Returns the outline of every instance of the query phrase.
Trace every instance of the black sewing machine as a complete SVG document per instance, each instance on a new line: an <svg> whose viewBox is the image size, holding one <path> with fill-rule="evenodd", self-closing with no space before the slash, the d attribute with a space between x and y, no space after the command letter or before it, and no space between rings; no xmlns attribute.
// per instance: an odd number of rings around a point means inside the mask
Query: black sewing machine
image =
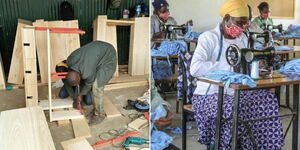
<svg viewBox="0 0 300 150"><path fill-rule="evenodd" d="M262 33L250 32L249 33L248 47L252 48L250 49L255 49L255 47L254 47L256 42L260 42L264 47L269 47L273 46L274 42L272 34L270 31L266 31ZM265 41L261 42L259 41L259 39L263 39Z"/></svg>
<svg viewBox="0 0 300 150"><path fill-rule="evenodd" d="M260 27L265 31L271 31L275 29L277 29L281 34L283 30L282 24L276 25L268 25L264 24Z"/></svg>
<svg viewBox="0 0 300 150"><path fill-rule="evenodd" d="M170 40L176 40L178 39L176 31L181 30L183 32L187 30L187 26L185 25L175 25L165 24L161 24L160 28L161 30L161 31L165 32L165 37L163 38Z"/></svg>
<svg viewBox="0 0 300 150"><path fill-rule="evenodd" d="M234 71L240 73L250 75L251 73L251 66L252 62L257 61L263 60L266 62L264 67L265 69L269 69L271 70L276 69L281 65L280 61L280 57L275 53L275 48L273 47L269 47L262 50L258 50L251 48L243 48L241 49L237 46L233 44L227 48L225 55L226 55L226 59L229 65L233 67Z"/></svg>

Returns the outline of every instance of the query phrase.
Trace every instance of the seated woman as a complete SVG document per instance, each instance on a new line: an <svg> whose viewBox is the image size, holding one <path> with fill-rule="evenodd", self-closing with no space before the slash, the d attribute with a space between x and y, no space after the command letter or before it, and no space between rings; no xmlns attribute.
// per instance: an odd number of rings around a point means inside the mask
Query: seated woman
<svg viewBox="0 0 300 150"><path fill-rule="evenodd" d="M258 7L260 14L261 15L257 17L253 20L253 24L254 23L258 26L264 30L265 28L265 26L269 25L273 25L273 21L270 17L270 11L269 4L267 2L264 2L260 3Z"/></svg>
<svg viewBox="0 0 300 150"><path fill-rule="evenodd" d="M249 11L247 5L241 0L229 0L223 4L220 10L220 14L223 18L222 22L215 27L217 28L205 32L199 37L197 46L192 59L190 70L192 76L199 77L215 70L223 70L232 71L232 69L227 62L225 56L225 51L230 44L234 44L241 48L246 48L248 39L244 31L249 25ZM198 81L197 86L192 99L193 109L199 133L198 141L203 144L212 146L215 142L215 138L218 92L218 86ZM265 89L261 89L259 90L254 90L242 91L240 95L239 115L239 119L244 120L248 120L279 115L279 107L276 98L274 94ZM280 150L284 143L282 124L279 118L274 118L272 119L257 121L248 123L254 136L254 140L258 147L258 150ZM223 115L223 121L225 117L230 120L222 123L221 136L221 145L220 149L225 150L230 149L230 143L232 135L232 121L233 99L234 90L229 88L224 90ZM248 134L244 134L241 138L238 138L238 142L241 147L238 149L251 150L253 145ZM246 130L244 126L240 124L238 130L239 135Z"/></svg>

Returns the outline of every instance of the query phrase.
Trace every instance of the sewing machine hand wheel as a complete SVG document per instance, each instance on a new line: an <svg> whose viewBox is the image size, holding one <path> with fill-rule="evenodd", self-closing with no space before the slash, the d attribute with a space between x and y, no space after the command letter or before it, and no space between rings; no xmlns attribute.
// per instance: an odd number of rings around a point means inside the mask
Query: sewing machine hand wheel
<svg viewBox="0 0 300 150"><path fill-rule="evenodd" d="M226 51L225 56L227 61L230 66L234 67L240 64L241 60L241 54L240 49L235 45L233 44L229 46Z"/></svg>

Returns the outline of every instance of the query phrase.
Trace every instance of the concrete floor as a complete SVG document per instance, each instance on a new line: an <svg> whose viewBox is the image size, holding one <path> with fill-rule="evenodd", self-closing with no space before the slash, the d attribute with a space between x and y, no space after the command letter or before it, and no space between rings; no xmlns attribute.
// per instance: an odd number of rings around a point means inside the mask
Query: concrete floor
<svg viewBox="0 0 300 150"><path fill-rule="evenodd" d="M192 126L192 130L188 130L186 134L190 134L190 136L187 136L187 150L207 150L205 146L197 142L197 135L198 133L197 128L195 122L188 122L187 126L188 125L190 125ZM181 115L182 117L181 110L181 106L178 114L175 113L176 105L176 97L171 95L169 95L166 97L168 102L171 103L172 107L172 112L174 112L174 119L172 123L171 127L181 127L182 122L181 121ZM285 145L282 150L291 150L292 138L292 134L291 136L292 131L292 129L291 131L292 125L290 129L288 132L287 136L285 140ZM166 131L168 134L174 138L173 143L175 145L180 148L181 148L182 144L182 136L180 135L175 135L167 131ZM285 132L291 117L286 117L282 119L284 131ZM283 114L290 113L286 110L288 109L281 109L281 114ZM299 149L300 147L300 140L299 138L298 147ZM300 123L299 126L299 131L298 135L300 135ZM285 97L284 96L280 98L282 99Z"/></svg>
<svg viewBox="0 0 300 150"><path fill-rule="evenodd" d="M117 130L123 129L127 128L127 124L133 120L128 117L129 114L138 114L138 112L133 110L128 111L121 108L126 105L127 99L135 99L142 96L142 95L147 89L147 87L134 87L136 88L131 88L115 90L104 92L112 102L118 109L123 115L122 117L118 117L109 119L105 119L102 123L94 126L90 126L92 138L87 139L91 145L100 140L99 135L112 129ZM20 108L25 107L25 102L24 89L15 89L11 91L0 91L0 97L1 101L0 106L0 111ZM56 150L63 150L63 149L60 143L63 141L69 140L74 138L73 128L72 128L71 124L64 126L58 127L56 122L48 123L51 133L53 139L55 144ZM123 143L115 143L112 145L108 145L104 147L98 148L95 150L120 150L124 149L120 146ZM47 91L47 86L43 86L39 88L39 99L46 99ZM145 127L147 128L142 129L140 133L140 137L147 139L149 139L149 127ZM89 112L93 108L90 106L84 106L85 112ZM53 89L53 93L57 93L60 89ZM113 138L107 135L102 138ZM48 120L48 112L45 112L46 117ZM148 145L143 145L143 147L148 147Z"/></svg>

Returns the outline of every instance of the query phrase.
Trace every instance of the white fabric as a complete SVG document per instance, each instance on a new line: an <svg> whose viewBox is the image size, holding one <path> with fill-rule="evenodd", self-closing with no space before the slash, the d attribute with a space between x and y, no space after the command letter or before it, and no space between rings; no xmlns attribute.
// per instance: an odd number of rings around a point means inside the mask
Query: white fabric
<svg viewBox="0 0 300 150"><path fill-rule="evenodd" d="M227 62L225 56L225 52L229 45L231 44L235 44L240 48L246 48L248 39L246 35L244 33L239 37L235 39L225 39L223 36L223 44L221 57L219 62L216 61L219 53L221 36L220 29L220 25L218 24L216 28L212 30L204 32L205 33L201 34L198 40L198 44L195 50L192 60L190 70L191 75L195 77L200 77L212 71L217 70L224 70L228 71L232 70L232 69ZM209 85L210 84L198 81L197 83L197 87L194 93L194 94L201 95L205 95ZM214 85L211 85L207 94L211 94L218 93L218 86ZM231 89L225 89L225 93L228 94L233 95L233 90Z"/></svg>

